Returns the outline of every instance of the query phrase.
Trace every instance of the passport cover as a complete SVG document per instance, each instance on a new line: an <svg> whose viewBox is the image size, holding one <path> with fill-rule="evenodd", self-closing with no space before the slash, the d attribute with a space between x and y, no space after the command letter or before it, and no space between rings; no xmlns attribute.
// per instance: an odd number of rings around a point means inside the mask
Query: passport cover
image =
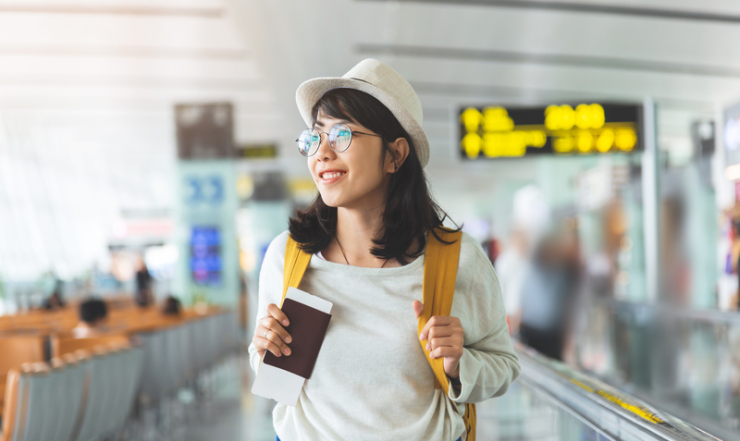
<svg viewBox="0 0 740 441"><path fill-rule="evenodd" d="M310 378L312 372L327 330L331 315L286 297L281 309L289 319L290 325L285 328L292 338L292 342L288 346L291 350L291 355L278 357L267 351L262 362L308 379Z"/></svg>

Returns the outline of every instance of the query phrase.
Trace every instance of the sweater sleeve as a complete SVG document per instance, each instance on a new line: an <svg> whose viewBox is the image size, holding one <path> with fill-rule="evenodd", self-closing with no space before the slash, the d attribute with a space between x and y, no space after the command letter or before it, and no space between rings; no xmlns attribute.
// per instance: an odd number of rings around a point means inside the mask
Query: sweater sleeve
<svg viewBox="0 0 740 441"><path fill-rule="evenodd" d="M519 376L521 369L509 335L499 282L494 269L477 242L465 234L463 241L455 293L451 315L460 318L465 333L463 354L460 360L460 371L459 378L462 386L457 390L450 385L448 392L449 397L457 403L478 402L504 394L512 382Z"/></svg>
<svg viewBox="0 0 740 441"><path fill-rule="evenodd" d="M257 312L255 323L255 333L259 320L267 314L267 306L271 303L279 304L282 297L283 267L284 268L285 249L288 237L288 232L286 231L274 239L270 244L265 254L260 272L258 286L259 296ZM254 344L251 342L248 349L251 368L256 372L259 366L260 360L260 356Z"/></svg>

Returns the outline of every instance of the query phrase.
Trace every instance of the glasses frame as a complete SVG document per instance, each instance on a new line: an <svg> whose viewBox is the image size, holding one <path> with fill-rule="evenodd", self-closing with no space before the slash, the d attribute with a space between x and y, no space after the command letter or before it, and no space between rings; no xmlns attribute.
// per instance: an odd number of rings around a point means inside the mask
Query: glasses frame
<svg viewBox="0 0 740 441"><path fill-rule="evenodd" d="M378 137L382 139L381 135L374 134L357 131L353 131L347 124L341 123L333 125L329 132L320 132L314 128L312 129L306 129L300 133L302 134L307 131L310 133L317 132L319 139L317 147L313 153L308 154L304 154L302 149L298 147L300 154L305 157L309 157L315 155L318 151L322 141L321 135L325 135L329 143L331 149L338 153L344 152L348 150L352 142L353 136L356 134ZM346 147L342 150L336 149L334 145L329 138L329 134L336 126L344 126L349 131L350 135L350 139ZM294 141L297 143L300 141L300 135L299 138Z"/></svg>

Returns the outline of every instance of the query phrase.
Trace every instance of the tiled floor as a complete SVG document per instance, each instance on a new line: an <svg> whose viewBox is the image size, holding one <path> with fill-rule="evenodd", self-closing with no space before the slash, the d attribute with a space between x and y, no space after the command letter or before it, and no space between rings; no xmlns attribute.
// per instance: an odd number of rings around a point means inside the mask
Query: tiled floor
<svg viewBox="0 0 740 441"><path fill-rule="evenodd" d="M201 383L199 389L205 392L197 400L190 390L181 391L178 399L172 399L157 407L151 407L141 413L136 422L130 425L127 438L140 441L274 441L275 437L271 413L274 403L269 400L253 396L249 391L252 382L251 373L246 356L239 358L231 358L212 371Z"/></svg>
<svg viewBox="0 0 740 441"><path fill-rule="evenodd" d="M170 430L165 430L166 435L157 434L144 438L178 441L274 441L271 414L273 402L251 395L250 390L252 378L246 358L240 361L233 360L218 369L211 378L212 395L201 408L189 410L179 417L179 423L173 423ZM546 441L567 440L577 440L588 441L605 439L597 433L524 384L515 383L504 396L478 404L478 441L542 440Z"/></svg>
<svg viewBox="0 0 740 441"><path fill-rule="evenodd" d="M214 373L212 380L213 396L204 407L204 416L201 421L188 424L182 441L274 441L275 435L272 425L272 410L274 402L251 394L250 390L253 379L252 372L246 357L239 360L232 360Z"/></svg>

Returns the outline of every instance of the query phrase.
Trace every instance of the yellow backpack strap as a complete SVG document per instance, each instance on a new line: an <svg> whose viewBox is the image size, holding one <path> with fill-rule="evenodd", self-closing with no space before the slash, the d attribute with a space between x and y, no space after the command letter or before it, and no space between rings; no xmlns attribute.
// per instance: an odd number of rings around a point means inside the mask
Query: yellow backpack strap
<svg viewBox="0 0 740 441"><path fill-rule="evenodd" d="M476 407L475 403L466 403L465 406L466 410L463 417L466 428L467 437L465 441L476 441L476 437L477 417Z"/></svg>
<svg viewBox="0 0 740 441"><path fill-rule="evenodd" d="M289 236L286 246L286 250L284 264L284 271L283 292L280 306L281 308L289 287L298 288L307 267L311 259L311 255L300 249L297 242Z"/></svg>
<svg viewBox="0 0 740 441"><path fill-rule="evenodd" d="M425 256L423 283L423 300L424 308L417 324L419 335L432 316L445 316L450 314L454 293L454 288L457 270L462 233L461 231L454 233L442 228L437 228L436 233L444 241L454 243L446 244L440 241L430 232L428 235ZM435 374L435 386L447 392L449 385L448 378L444 371L443 358L431 359L427 350L425 342L420 341L422 347L429 363Z"/></svg>
<svg viewBox="0 0 740 441"><path fill-rule="evenodd" d="M449 316L454 296L455 284L462 238L462 231L453 232L444 228L436 228L436 233L444 242L440 241L432 233L428 234L425 258L423 285L423 298L424 308L417 325L419 334L432 316ZM444 369L443 358L431 359L425 343L420 341L422 348L435 375L435 386L442 389L446 395L449 388L449 381ZM465 403L466 410L463 417L466 427L467 441L476 441L476 414L475 403Z"/></svg>

